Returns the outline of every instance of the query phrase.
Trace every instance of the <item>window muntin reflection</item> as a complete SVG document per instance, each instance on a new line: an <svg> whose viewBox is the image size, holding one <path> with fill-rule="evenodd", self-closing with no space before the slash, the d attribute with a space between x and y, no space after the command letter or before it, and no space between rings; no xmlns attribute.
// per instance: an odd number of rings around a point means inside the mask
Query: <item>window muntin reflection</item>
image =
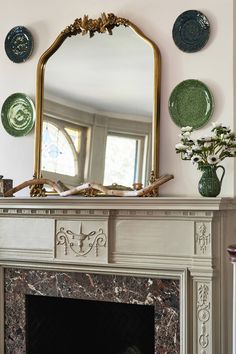
<svg viewBox="0 0 236 354"><path fill-rule="evenodd" d="M66 133L67 132L71 139L78 154L80 152L82 136L82 130L77 128L65 128Z"/></svg>
<svg viewBox="0 0 236 354"><path fill-rule="evenodd" d="M108 134L107 138L106 147L105 160L104 181L104 185L110 185L114 183L132 187L133 183L141 180L140 171L139 166L142 166L143 154L143 137L138 137L130 135L120 134Z"/></svg>

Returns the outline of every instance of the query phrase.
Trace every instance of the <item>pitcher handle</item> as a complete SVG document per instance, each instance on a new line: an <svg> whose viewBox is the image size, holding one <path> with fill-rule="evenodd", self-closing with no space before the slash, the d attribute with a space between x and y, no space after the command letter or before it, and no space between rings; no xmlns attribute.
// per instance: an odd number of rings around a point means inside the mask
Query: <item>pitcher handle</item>
<svg viewBox="0 0 236 354"><path fill-rule="evenodd" d="M218 168L222 168L223 172L222 171L222 175L220 179L220 187L222 185L222 181L225 174L225 168L221 165L220 165L216 167L216 171Z"/></svg>

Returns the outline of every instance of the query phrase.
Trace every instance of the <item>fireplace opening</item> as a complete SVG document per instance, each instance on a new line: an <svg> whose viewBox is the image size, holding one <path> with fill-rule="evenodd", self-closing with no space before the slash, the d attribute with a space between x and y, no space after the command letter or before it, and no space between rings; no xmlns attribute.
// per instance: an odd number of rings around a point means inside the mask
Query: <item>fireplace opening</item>
<svg viewBox="0 0 236 354"><path fill-rule="evenodd" d="M135 354L154 354L155 336L154 311L154 306L146 305L129 304L113 302L74 299L32 295L26 295L26 353L29 354Z"/></svg>

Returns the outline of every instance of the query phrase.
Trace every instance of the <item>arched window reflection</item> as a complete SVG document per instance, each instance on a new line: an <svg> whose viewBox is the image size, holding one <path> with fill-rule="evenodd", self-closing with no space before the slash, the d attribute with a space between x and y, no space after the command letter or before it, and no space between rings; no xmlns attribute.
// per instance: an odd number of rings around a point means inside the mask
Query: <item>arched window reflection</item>
<svg viewBox="0 0 236 354"><path fill-rule="evenodd" d="M43 147L42 162L42 170L60 174L71 176L75 176L76 172L76 162L73 149L66 133L67 132L61 130L50 122L43 122L43 139L42 143Z"/></svg>
<svg viewBox="0 0 236 354"><path fill-rule="evenodd" d="M85 149L86 151L87 128L82 126L61 120L56 120L52 118L44 119L43 125L42 144L42 160L41 162L43 174L48 178L55 180L60 180L69 185L77 185L84 181L84 168L86 157Z"/></svg>

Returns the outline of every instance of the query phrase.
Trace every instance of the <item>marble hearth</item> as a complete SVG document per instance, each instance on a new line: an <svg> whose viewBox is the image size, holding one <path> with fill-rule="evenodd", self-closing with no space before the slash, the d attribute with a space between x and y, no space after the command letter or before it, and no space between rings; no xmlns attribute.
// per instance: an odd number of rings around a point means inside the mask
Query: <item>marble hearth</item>
<svg viewBox="0 0 236 354"><path fill-rule="evenodd" d="M155 354L229 354L231 350L231 310L232 270L225 251L227 245L233 243L235 238L236 222L235 214L236 204L234 199L209 198L96 198L44 198L40 199L24 198L3 199L0 202L0 222L1 310L0 353L13 354L23 354L25 350L24 302L26 294L143 304L155 306Z"/></svg>
<svg viewBox="0 0 236 354"><path fill-rule="evenodd" d="M25 353L25 295L40 295L79 299L104 301L134 304L154 305L155 309L155 329L156 327L155 350L156 353L171 353L176 354L180 352L179 333L179 282L176 280L169 280L153 278L97 274L68 272L58 272L9 268L5 270L5 344L6 352L14 354Z"/></svg>

